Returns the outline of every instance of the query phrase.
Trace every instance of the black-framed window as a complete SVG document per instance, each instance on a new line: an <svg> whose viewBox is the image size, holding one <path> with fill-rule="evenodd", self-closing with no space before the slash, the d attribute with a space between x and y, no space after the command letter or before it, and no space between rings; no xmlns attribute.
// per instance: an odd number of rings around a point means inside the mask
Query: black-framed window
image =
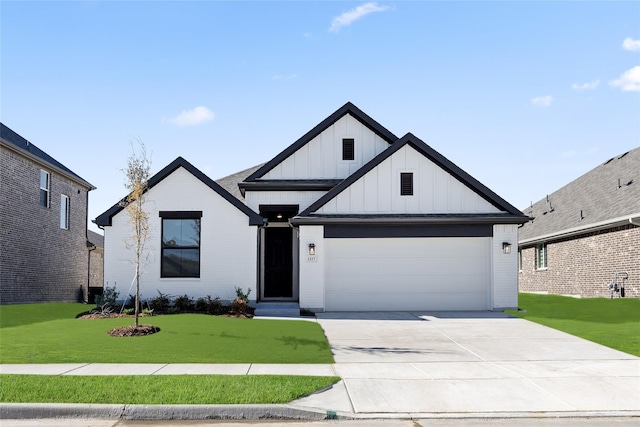
<svg viewBox="0 0 640 427"><path fill-rule="evenodd" d="M342 160L355 160L355 143L353 138L346 138L342 140Z"/></svg>
<svg viewBox="0 0 640 427"><path fill-rule="evenodd" d="M200 278L200 254L201 232L201 212L166 212L159 212L162 219L161 276L165 278L175 277L196 278Z"/></svg>
<svg viewBox="0 0 640 427"><path fill-rule="evenodd" d="M409 196L413 195L413 173L409 172L404 172L400 174L400 196Z"/></svg>
<svg viewBox="0 0 640 427"><path fill-rule="evenodd" d="M50 207L50 176L49 172L40 169L40 205L46 207Z"/></svg>

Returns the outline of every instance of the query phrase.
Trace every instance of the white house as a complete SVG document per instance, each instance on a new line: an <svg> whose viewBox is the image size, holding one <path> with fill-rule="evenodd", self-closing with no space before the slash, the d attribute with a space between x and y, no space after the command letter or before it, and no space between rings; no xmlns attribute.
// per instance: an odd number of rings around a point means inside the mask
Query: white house
<svg viewBox="0 0 640 427"><path fill-rule="evenodd" d="M529 218L412 134L398 138L349 102L271 160L238 183L242 195L236 197L180 157L150 180L147 196L149 213L152 219L151 258L143 276L143 293L151 297L155 290L174 295L234 297L234 287L251 288L257 302L293 302L312 311L485 310L500 310L517 307L517 250L517 229ZM130 227L119 203L95 220L105 231L105 282L129 285L133 277L131 254L123 244Z"/></svg>

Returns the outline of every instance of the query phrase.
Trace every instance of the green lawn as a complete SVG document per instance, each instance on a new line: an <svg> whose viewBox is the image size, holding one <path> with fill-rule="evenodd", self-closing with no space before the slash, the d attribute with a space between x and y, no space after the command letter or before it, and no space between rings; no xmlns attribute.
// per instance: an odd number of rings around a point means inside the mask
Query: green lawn
<svg viewBox="0 0 640 427"><path fill-rule="evenodd" d="M141 323L149 323L161 328L159 333L143 337L111 337L106 332L112 328L133 323L133 318L84 320L74 318L79 313L91 308L81 304L50 303L0 306L0 336L1 342L0 363L333 363L332 353L322 330L317 323L301 320L281 320L241 319L195 314L182 314L141 318Z"/></svg>
<svg viewBox="0 0 640 427"><path fill-rule="evenodd" d="M317 390L331 385L338 381L338 377L262 376L213 376L209 375L133 376L55 376L33 375L1 375L0 402L63 403L139 404L282 404L310 394Z"/></svg>
<svg viewBox="0 0 640 427"><path fill-rule="evenodd" d="M519 308L526 311L506 311L510 314L610 347L640 357L640 300L631 298L591 298L579 299L555 295L545 295L521 293L519 297Z"/></svg>

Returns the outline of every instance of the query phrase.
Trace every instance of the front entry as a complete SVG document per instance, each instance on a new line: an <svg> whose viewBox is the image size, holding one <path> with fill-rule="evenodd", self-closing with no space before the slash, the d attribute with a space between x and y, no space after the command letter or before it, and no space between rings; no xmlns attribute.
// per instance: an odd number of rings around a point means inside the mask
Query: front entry
<svg viewBox="0 0 640 427"><path fill-rule="evenodd" d="M265 230L264 275L264 298L270 298L289 299L293 297L293 229L287 225L286 227L267 227Z"/></svg>
<svg viewBox="0 0 640 427"><path fill-rule="evenodd" d="M260 205L260 214L268 221L267 226L261 230L261 280L260 299L267 301L297 301L298 296L297 283L298 253L297 234L289 224L289 219L298 213L298 205Z"/></svg>

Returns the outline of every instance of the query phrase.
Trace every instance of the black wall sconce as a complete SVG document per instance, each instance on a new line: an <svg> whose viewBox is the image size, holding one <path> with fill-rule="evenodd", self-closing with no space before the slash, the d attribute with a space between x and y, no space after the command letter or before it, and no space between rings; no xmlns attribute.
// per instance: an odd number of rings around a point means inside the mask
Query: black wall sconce
<svg viewBox="0 0 640 427"><path fill-rule="evenodd" d="M504 254L510 254L511 252L511 244L508 242L503 242L502 245L502 249Z"/></svg>

